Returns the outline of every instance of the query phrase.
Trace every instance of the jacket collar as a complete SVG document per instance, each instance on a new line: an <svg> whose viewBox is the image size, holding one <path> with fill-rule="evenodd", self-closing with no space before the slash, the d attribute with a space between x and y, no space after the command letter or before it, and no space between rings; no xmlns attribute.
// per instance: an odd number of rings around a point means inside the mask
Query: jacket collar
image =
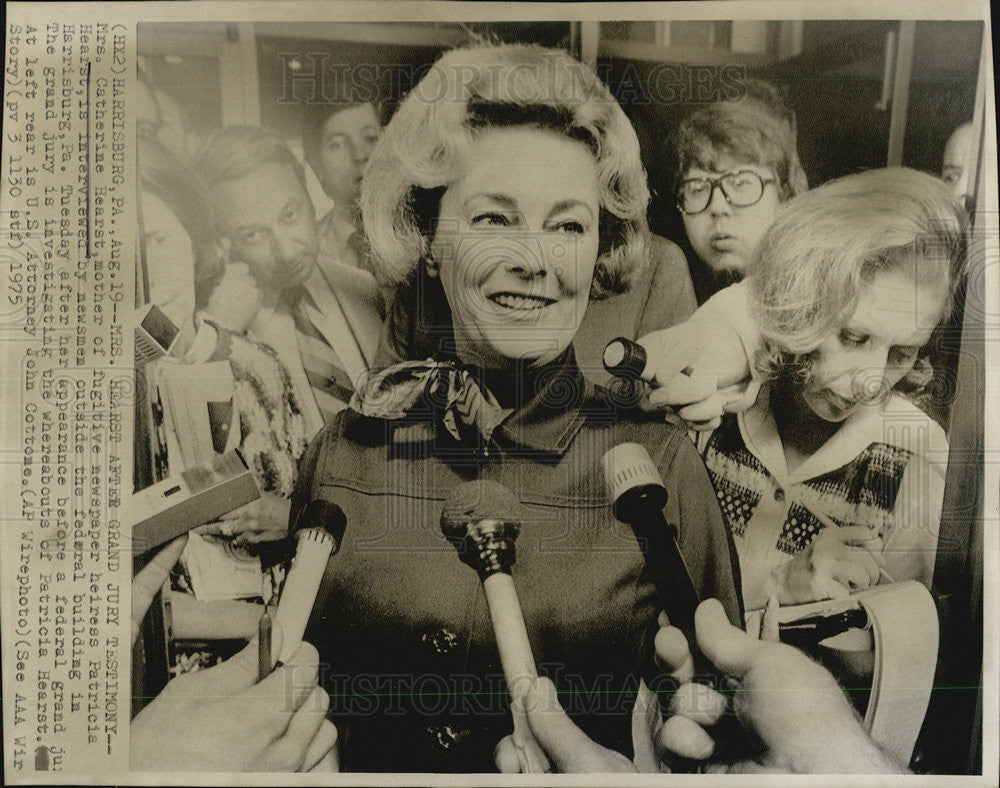
<svg viewBox="0 0 1000 788"><path fill-rule="evenodd" d="M850 462L874 443L884 443L912 452L915 447L907 439L917 426L926 425L929 431L929 448L940 454L946 443L942 430L907 399L894 393L882 404L863 407L848 417L837 432L790 474L787 470L783 447L769 403L770 386L764 383L754 404L736 417L745 446L765 465L769 471L785 485L797 484L835 470Z"/></svg>
<svg viewBox="0 0 1000 788"><path fill-rule="evenodd" d="M595 386L584 377L577 364L573 351L570 347L562 356L537 371L480 376L476 379L496 396L501 405L512 410L494 431L490 445L480 445L469 449L489 456L493 444L509 452L525 451L560 456L566 452L587 418L585 405L595 399ZM443 439L450 443L449 452L454 441L436 415L431 418L425 413L416 418L399 421L393 433L395 443L430 443L436 445Z"/></svg>
<svg viewBox="0 0 1000 788"><path fill-rule="evenodd" d="M536 451L561 455L567 450L586 420L584 404L593 398L594 386L584 376L578 367L572 345L562 356L532 374L529 385L521 387L522 397L511 414L499 427L496 434L499 443Z"/></svg>

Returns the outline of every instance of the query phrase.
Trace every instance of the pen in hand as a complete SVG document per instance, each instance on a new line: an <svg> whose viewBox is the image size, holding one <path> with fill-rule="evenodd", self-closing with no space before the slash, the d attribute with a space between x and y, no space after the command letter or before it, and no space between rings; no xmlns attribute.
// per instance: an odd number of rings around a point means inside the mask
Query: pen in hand
<svg viewBox="0 0 1000 788"><path fill-rule="evenodd" d="M272 672L272 664L271 657L272 647L271 643L272 639L272 621L266 607L259 621L258 630L258 682L266 678Z"/></svg>

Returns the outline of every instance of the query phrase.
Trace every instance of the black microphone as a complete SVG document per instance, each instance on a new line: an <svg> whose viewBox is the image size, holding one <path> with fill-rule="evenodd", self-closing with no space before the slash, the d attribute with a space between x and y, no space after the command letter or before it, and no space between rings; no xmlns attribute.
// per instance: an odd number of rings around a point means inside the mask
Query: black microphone
<svg viewBox="0 0 1000 788"><path fill-rule="evenodd" d="M603 355L603 362L606 370L617 378L634 382L642 378L648 359L645 349L638 343L625 337L619 337L612 340L606 345Z"/></svg>
<svg viewBox="0 0 1000 788"><path fill-rule="evenodd" d="M339 551L340 544L346 529L346 516L340 506L330 501L322 499L313 499L298 514L290 530L291 535L297 535L301 530L310 529L321 529L334 539L335 545L334 552Z"/></svg>
<svg viewBox="0 0 1000 788"><path fill-rule="evenodd" d="M616 518L632 526L648 560L648 564L654 575L662 607L673 625L690 632L694 630L694 614L700 600L677 542L677 528L666 521L662 511L667 499L667 493L657 468L645 447L634 443L624 443L614 447L603 455L602 464L612 508Z"/></svg>
<svg viewBox="0 0 1000 788"><path fill-rule="evenodd" d="M668 616L670 625L682 629L687 636L690 650L701 680L718 690L721 684L721 677L700 651L695 636L694 616L700 600L677 542L677 528L666 521L662 511L667 499L667 492L657 468L645 447L634 443L624 443L614 447L603 456L602 465L614 514L618 519L631 525L647 559L647 564L653 573L662 608ZM720 761L735 762L751 756L753 744L741 728L735 715L725 714L714 727L717 744L715 758ZM664 717L669 716L669 695L677 689L677 680L666 674L650 676L650 688L656 695ZM673 756L668 759L672 772L695 772L700 764L685 758Z"/></svg>

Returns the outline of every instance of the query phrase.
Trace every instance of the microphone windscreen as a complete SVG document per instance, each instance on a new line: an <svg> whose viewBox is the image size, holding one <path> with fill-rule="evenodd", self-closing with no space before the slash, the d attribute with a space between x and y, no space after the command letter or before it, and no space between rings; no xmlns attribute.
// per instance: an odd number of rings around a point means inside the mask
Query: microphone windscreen
<svg viewBox="0 0 1000 788"><path fill-rule="evenodd" d="M334 539L334 551L338 550L346 528L346 516L341 507L330 501L319 499L314 499L307 504L300 513L291 531L293 534L305 529L320 529L331 535Z"/></svg>
<svg viewBox="0 0 1000 788"><path fill-rule="evenodd" d="M641 377L647 364L647 355L645 350L639 343L624 337L619 337L609 342L605 348L603 355L603 362L607 371L617 376L635 378Z"/></svg>
<svg viewBox="0 0 1000 788"><path fill-rule="evenodd" d="M663 482L658 469L644 446L636 443L623 443L613 447L602 457L602 464L609 500L614 504L624 494L633 489L649 487L663 487Z"/></svg>
<svg viewBox="0 0 1000 788"><path fill-rule="evenodd" d="M510 489L497 482L486 480L476 480L464 483L453 489L446 499L441 516L441 527L448 531L463 528L470 523L489 519L509 521L521 521L523 510L521 503Z"/></svg>

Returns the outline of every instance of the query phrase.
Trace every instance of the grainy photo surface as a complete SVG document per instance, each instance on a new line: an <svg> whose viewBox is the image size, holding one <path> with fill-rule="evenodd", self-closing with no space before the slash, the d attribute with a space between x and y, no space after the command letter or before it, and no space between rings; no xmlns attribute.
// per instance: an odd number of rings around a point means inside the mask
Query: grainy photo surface
<svg viewBox="0 0 1000 788"><path fill-rule="evenodd" d="M997 228L996 141L988 6L969 2L950 12L885 4L863 19L849 5L712 3L572 5L371 2L366 4L10 4L6 31L0 317L2 376L2 602L5 783L95 782L266 784L493 784L714 784L733 774L798 774L803 782L875 784L892 774L933 785L944 774L987 785L997 778L995 439L986 406L996 390Z"/></svg>

